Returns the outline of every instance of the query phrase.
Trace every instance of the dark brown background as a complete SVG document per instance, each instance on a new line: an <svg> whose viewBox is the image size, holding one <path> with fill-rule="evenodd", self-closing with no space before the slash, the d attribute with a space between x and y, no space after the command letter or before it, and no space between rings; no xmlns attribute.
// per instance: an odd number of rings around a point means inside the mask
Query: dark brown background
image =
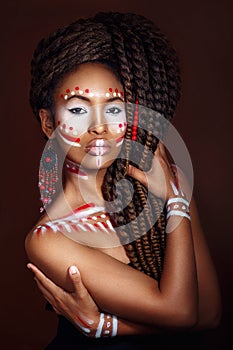
<svg viewBox="0 0 233 350"><path fill-rule="evenodd" d="M24 250L24 238L38 216L38 207L37 176L39 159L44 142L38 125L33 116L28 103L29 77L29 66L33 50L40 38L61 25L66 24L81 16L91 15L100 10L130 11L143 14L155 21L172 41L180 56L183 80L183 94L174 122L186 143L192 158L195 175L195 186L194 191L198 204L203 225L209 245L218 273L222 291L224 311L221 326L205 335L205 349L230 349L230 333L233 328L232 285L233 239L232 220L232 118L232 46L233 30L232 1L190 0L156 0L152 3L148 0L138 1L132 0L100 1L56 0L52 1L40 0L23 0L21 1L8 1L1 10L0 32L1 40L1 94L1 213L1 282L0 345L2 349L42 350L55 333L56 323L55 316L44 310L44 301L35 287L31 274L26 268L27 259Z"/></svg>

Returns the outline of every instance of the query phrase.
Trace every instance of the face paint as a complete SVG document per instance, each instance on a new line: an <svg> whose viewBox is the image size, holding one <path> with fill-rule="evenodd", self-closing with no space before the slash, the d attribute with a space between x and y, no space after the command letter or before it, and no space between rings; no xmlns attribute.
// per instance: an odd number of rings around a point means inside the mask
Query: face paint
<svg viewBox="0 0 233 350"><path fill-rule="evenodd" d="M107 92L101 92L91 89L92 90L88 89L90 88L82 89L78 86L75 86L74 89L66 89L65 93L60 95L61 98L67 100L69 97L77 95L81 96L98 97L107 97L105 98L118 97L122 98L124 97L124 93L123 91L119 91L119 89L115 88L115 89L110 87Z"/></svg>
<svg viewBox="0 0 233 350"><path fill-rule="evenodd" d="M101 167L102 163L101 155L100 157L99 155L96 159L96 165L98 169Z"/></svg>
<svg viewBox="0 0 233 350"><path fill-rule="evenodd" d="M90 107L90 103L82 100L75 96L67 98L67 103L59 107L56 114L58 119L57 122L57 128L58 134L62 141L71 146L77 147L81 147L82 139L83 135L93 128L101 127L103 125L108 128L108 132L115 136L120 135L115 139L116 147L119 147L123 142L125 132L127 128L125 107L123 102L116 101L99 104ZM101 156L105 155L105 152L102 153L102 149L97 144L98 149L96 162L96 166L99 168L102 164ZM113 94L122 94L120 93L114 92Z"/></svg>

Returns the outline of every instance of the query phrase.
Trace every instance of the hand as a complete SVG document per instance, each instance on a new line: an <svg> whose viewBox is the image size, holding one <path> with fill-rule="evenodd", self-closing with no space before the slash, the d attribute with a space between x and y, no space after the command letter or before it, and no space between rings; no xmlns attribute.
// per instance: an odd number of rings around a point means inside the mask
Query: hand
<svg viewBox="0 0 233 350"><path fill-rule="evenodd" d="M84 335L95 338L100 320L100 313L96 304L82 282L81 276L76 266L71 266L69 269L69 276L73 284L74 292L67 292L55 284L40 271L36 266L30 263L26 266L34 273L37 285L45 299L51 304L55 312L62 315L72 322Z"/></svg>
<svg viewBox="0 0 233 350"><path fill-rule="evenodd" d="M166 153L164 145L160 142L159 142L152 161L152 166L150 170L146 173L131 165L129 166L128 170L128 174L137 180L141 182L144 186L148 187L149 191L158 197L166 201L170 198L178 195L182 195L182 192L179 188L178 179L175 174L176 174L176 166L169 163Z"/></svg>

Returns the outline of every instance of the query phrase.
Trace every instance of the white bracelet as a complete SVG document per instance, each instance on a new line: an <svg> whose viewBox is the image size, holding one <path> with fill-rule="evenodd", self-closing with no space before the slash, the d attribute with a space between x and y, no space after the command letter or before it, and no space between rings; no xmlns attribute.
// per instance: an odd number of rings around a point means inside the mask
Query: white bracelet
<svg viewBox="0 0 233 350"><path fill-rule="evenodd" d="M118 323L118 321L117 316L108 314L101 313L99 323L96 331L95 338L105 337L109 336L113 337L117 335ZM106 320L105 318L106 316ZM105 323L106 321L106 325Z"/></svg>
<svg viewBox="0 0 233 350"><path fill-rule="evenodd" d="M172 216L179 216L189 218L187 219L191 220L190 215L187 213L177 210L173 210L169 212L166 217L167 219Z"/></svg>
<svg viewBox="0 0 233 350"><path fill-rule="evenodd" d="M116 336L117 334L118 325L118 321L117 316L113 315L112 318L112 337Z"/></svg>
<svg viewBox="0 0 233 350"><path fill-rule="evenodd" d="M178 216L185 217L191 221L189 207L189 203L185 198L181 197L173 197L175 198L170 198L167 202L166 206L167 212L166 218L167 220L172 216Z"/></svg>
<svg viewBox="0 0 233 350"><path fill-rule="evenodd" d="M95 336L95 338L100 338L101 336L102 330L104 323L104 313L101 313L100 315L100 319L97 329Z"/></svg>
<svg viewBox="0 0 233 350"><path fill-rule="evenodd" d="M168 200L166 205L168 206L173 203L180 203L178 202L185 204L189 209L189 203L185 198L181 197L176 197L168 199Z"/></svg>

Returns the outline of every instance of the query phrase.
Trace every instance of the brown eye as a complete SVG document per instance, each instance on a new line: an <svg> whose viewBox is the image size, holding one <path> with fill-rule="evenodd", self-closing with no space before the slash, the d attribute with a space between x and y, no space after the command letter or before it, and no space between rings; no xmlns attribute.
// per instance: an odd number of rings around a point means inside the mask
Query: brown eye
<svg viewBox="0 0 233 350"><path fill-rule="evenodd" d="M111 114L116 115L120 113L121 113L122 110L120 108L116 107L112 107L110 108L109 108L106 110L106 114L107 113Z"/></svg>
<svg viewBox="0 0 233 350"><path fill-rule="evenodd" d="M68 110L73 114L78 115L87 113L87 112L84 108L78 107L74 107L76 108L72 108Z"/></svg>

